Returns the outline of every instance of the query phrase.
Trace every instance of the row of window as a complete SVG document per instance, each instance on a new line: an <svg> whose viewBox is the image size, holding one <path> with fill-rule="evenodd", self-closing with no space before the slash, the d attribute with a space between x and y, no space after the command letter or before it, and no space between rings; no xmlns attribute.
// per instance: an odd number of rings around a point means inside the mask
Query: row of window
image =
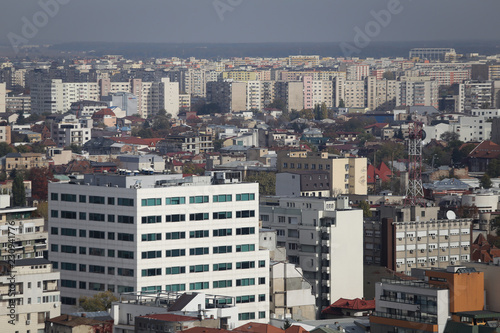
<svg viewBox="0 0 500 333"><path fill-rule="evenodd" d="M106 214L98 213L92 213L80 212L70 211L60 210L60 218L77 220L77 215L79 220L85 220L101 222L106 222ZM134 216L107 214L107 222L115 222L127 224L134 224ZM182 222L186 221L186 214L173 214L165 216L165 222ZM214 220L229 219L233 217L233 214L230 210L225 212L215 212L211 215ZM158 223L162 222L162 216L145 216L140 219L143 224ZM209 213L194 213L189 215L189 220L192 221L209 220ZM243 211L236 211L236 218L246 218L255 216L255 210L245 210ZM59 218L59 210L51 210L51 218Z"/></svg>
<svg viewBox="0 0 500 333"><path fill-rule="evenodd" d="M167 267L165 270L165 275L170 275L185 274L187 270L186 271L186 266L175 266L173 267ZM199 265L193 265L189 266L189 273L209 272L209 264L201 264ZM213 264L213 271L219 271L232 270L233 264L231 263L219 263L217 264ZM153 276L162 275L161 268L153 268L151 269L146 269L142 270L142 276ZM246 269L255 268L255 261L246 261L242 262L236 262L236 269ZM152 256L160 254L160 251L150 251L141 253L144 259L150 258L149 255L153 255ZM265 260L259 260L258 263L258 267L261 268L265 267Z"/></svg>
<svg viewBox="0 0 500 333"><path fill-rule="evenodd" d="M88 230L88 238L101 239L116 240L134 242L134 234L124 233L107 232L95 230ZM60 234L64 236L68 236L75 237L77 236L77 229L69 228L60 228ZM78 230L78 236L83 238L87 237L87 230L83 229ZM55 227L51 227L51 235L59 235L59 228Z"/></svg>
<svg viewBox="0 0 500 333"><path fill-rule="evenodd" d="M78 246L78 254L83 255L98 256L105 257L107 253L107 257L115 257L125 259L134 259L134 252L130 251L120 250L116 251L113 249L109 249L107 250L102 248L86 247ZM61 252L66 253L73 254L77 254L77 246L61 245ZM58 252L59 248L58 244L51 244L51 252Z"/></svg>
<svg viewBox="0 0 500 333"><path fill-rule="evenodd" d="M61 279L61 286L68 288L77 288L77 284L79 289L85 289L97 291L102 291L109 290L115 293L115 285L109 284L107 289L105 288L105 284L92 282L78 281L73 280ZM122 293L135 291L132 286L126 286L118 285L117 288L118 293ZM61 297L61 304L74 305L76 304L76 298L74 303L73 298L65 297Z"/></svg>
<svg viewBox="0 0 500 333"><path fill-rule="evenodd" d="M128 277L134 277L134 269L124 268L120 268L115 269L115 267L108 267L96 265L92 265L80 264L77 266L75 263L61 262L60 269L70 271L77 271L77 268L79 272L86 272L100 274L105 274L112 275L116 275ZM59 267L59 263L54 261L54 267L57 268Z"/></svg>
<svg viewBox="0 0 500 333"><path fill-rule="evenodd" d="M302 163L297 163L297 165L294 164L296 163L290 163L290 169L295 169L293 168L302 169ZM330 164L325 164L325 168L326 170L330 170L331 166ZM304 170L305 169L309 169L309 164L305 163L303 165ZM311 164L311 170L315 170L316 168L316 164ZM318 164L318 170L323 170L323 166L322 164ZM288 163L286 162L283 163L283 168L288 168ZM350 170L349 169L349 167L347 164L346 166L346 171Z"/></svg>
<svg viewBox="0 0 500 333"><path fill-rule="evenodd" d="M189 283L189 290L198 290L209 289L210 285L208 281L198 282ZM224 288L233 287L233 280L219 280L212 282L212 288ZM250 286L255 285L255 278L246 278L242 279L235 279L235 286ZM184 284L175 284L173 285L167 285L166 288L167 291L185 291L186 285ZM161 274L161 269L157 268L158 269L146 269L142 270L142 276L153 276ZM162 286L151 286L149 287L143 287L141 291L160 291ZM258 285L263 285L267 283L265 277L258 277ZM237 303L246 303L250 302L250 294L248 301L237 300ZM265 299L265 294L261 294L263 295L259 295L260 299ZM255 301L255 296L253 296L253 301Z"/></svg>
<svg viewBox="0 0 500 333"><path fill-rule="evenodd" d="M118 206L134 206L134 199L128 198L117 198L117 200L113 197L108 197L107 199L103 196L99 196L89 195L87 200L87 195L78 195L78 202L81 203L102 204L115 205L115 200ZM77 202L77 194L72 194L60 193L60 201L69 202ZM51 193L51 200L55 201L59 201L59 193Z"/></svg>

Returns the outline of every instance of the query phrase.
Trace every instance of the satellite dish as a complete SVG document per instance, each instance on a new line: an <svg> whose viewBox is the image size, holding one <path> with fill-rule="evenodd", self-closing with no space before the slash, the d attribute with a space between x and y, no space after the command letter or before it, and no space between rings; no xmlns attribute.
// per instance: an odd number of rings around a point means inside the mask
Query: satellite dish
<svg viewBox="0 0 500 333"><path fill-rule="evenodd" d="M448 212L447 210L446 216L448 220L452 220L456 219L456 215L454 211L450 210Z"/></svg>

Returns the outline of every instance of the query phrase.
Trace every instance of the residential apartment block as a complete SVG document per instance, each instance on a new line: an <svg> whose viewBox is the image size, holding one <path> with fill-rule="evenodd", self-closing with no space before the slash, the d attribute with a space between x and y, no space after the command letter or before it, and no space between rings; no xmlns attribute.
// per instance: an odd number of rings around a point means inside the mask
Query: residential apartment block
<svg viewBox="0 0 500 333"><path fill-rule="evenodd" d="M329 198L295 197L265 197L260 209L260 218L264 227L276 230L278 247L285 247L289 262L298 265L302 270L305 278L312 286L318 311L341 298L357 298L363 296L363 269L362 232L363 216L361 210L350 209L347 197Z"/></svg>
<svg viewBox="0 0 500 333"><path fill-rule="evenodd" d="M311 152L296 150L298 151L279 151L277 167L279 172L312 171L316 170L321 171L326 171L330 173L329 181L332 195L337 194L367 194L367 158L345 157L339 157L330 155L326 152Z"/></svg>
<svg viewBox="0 0 500 333"><path fill-rule="evenodd" d="M60 315L60 292L58 287L60 272L54 270L50 261L42 258L34 258L30 259L14 260L15 267L11 267L9 263L5 261L0 262L0 323L2 332L44 332L45 320Z"/></svg>
<svg viewBox="0 0 500 333"><path fill-rule="evenodd" d="M49 257L61 271L61 289L63 306L68 309L76 305L79 295L90 296L100 291L111 290L117 294L134 291L168 292L197 291L235 297L240 322L252 321L265 322L269 321L269 251L259 250L258 183L241 183L241 174L237 172L215 172L205 176L184 178L180 175L140 175L132 176L113 174L85 175L82 184L49 184L49 219L51 247Z"/></svg>

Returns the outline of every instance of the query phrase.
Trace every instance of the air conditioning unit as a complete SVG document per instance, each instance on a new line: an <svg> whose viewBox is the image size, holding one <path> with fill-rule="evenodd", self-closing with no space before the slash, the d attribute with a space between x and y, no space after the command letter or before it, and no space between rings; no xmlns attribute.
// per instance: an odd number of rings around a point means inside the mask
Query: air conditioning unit
<svg viewBox="0 0 500 333"><path fill-rule="evenodd" d="M422 268L424 266L426 265L423 263L421 263Z"/></svg>
<svg viewBox="0 0 500 333"><path fill-rule="evenodd" d="M402 241L402 238L398 238L399 241Z"/></svg>
<svg viewBox="0 0 500 333"><path fill-rule="evenodd" d="M411 267L412 265L412 263L408 263L408 267Z"/></svg>
<svg viewBox="0 0 500 333"><path fill-rule="evenodd" d="M444 253L446 250L446 248L441 248L441 249Z"/></svg>
<svg viewBox="0 0 500 333"><path fill-rule="evenodd" d="M450 237L447 235L444 236L446 240L447 239Z"/></svg>
<svg viewBox="0 0 500 333"><path fill-rule="evenodd" d="M432 249L430 248L427 250L430 252L432 252Z"/></svg>
<svg viewBox="0 0 500 333"><path fill-rule="evenodd" d="M412 250L411 250L409 251L411 255L414 251Z"/></svg>
<svg viewBox="0 0 500 333"><path fill-rule="evenodd" d="M401 266L398 262L397 267L398 268L402 267Z"/></svg>
<svg viewBox="0 0 500 333"><path fill-rule="evenodd" d="M420 241L421 239L421 237L417 237L417 240Z"/></svg>
<svg viewBox="0 0 500 333"><path fill-rule="evenodd" d="M435 262L433 261L432 260L431 265L435 265Z"/></svg>
<svg viewBox="0 0 500 333"><path fill-rule="evenodd" d="M410 241L413 241L415 239L412 237L410 237Z"/></svg>
<svg viewBox="0 0 500 333"><path fill-rule="evenodd" d="M468 250L468 247L466 246L465 245L464 250Z"/></svg>
<svg viewBox="0 0 500 333"><path fill-rule="evenodd" d="M431 239L435 239L436 236L434 234L430 236L433 238Z"/></svg>
<svg viewBox="0 0 500 333"><path fill-rule="evenodd" d="M421 249L421 253L424 253L426 251L423 249Z"/></svg>
<svg viewBox="0 0 500 333"><path fill-rule="evenodd" d="M455 261L451 261L450 263L451 265L455 265Z"/></svg>
<svg viewBox="0 0 500 333"><path fill-rule="evenodd" d="M30 320L26 320L26 325L30 325Z"/></svg>

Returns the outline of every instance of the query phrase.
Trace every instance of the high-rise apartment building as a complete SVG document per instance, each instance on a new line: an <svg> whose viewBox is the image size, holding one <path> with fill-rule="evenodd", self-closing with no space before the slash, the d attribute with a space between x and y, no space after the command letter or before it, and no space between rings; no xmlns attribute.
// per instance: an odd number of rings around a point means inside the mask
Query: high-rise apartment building
<svg viewBox="0 0 500 333"><path fill-rule="evenodd" d="M363 296L363 267L362 234L363 215L361 210L350 208L347 197L329 198L297 197L266 197L260 208L260 218L264 226L276 230L277 236L277 246L286 248L287 257L290 262L300 266L306 279L311 283L318 311L341 298L357 298Z"/></svg>
<svg viewBox="0 0 500 333"><path fill-rule="evenodd" d="M241 319L268 323L269 317L269 251L259 250L258 183L241 183L241 174L237 172L215 172L208 176L182 178L182 175L132 175L104 174L86 175L81 184L49 184L50 259L61 271L61 292L63 306L67 309L77 304L78 297L92 295L100 291L110 290L116 293L135 291L202 291L206 293L235 297Z"/></svg>

